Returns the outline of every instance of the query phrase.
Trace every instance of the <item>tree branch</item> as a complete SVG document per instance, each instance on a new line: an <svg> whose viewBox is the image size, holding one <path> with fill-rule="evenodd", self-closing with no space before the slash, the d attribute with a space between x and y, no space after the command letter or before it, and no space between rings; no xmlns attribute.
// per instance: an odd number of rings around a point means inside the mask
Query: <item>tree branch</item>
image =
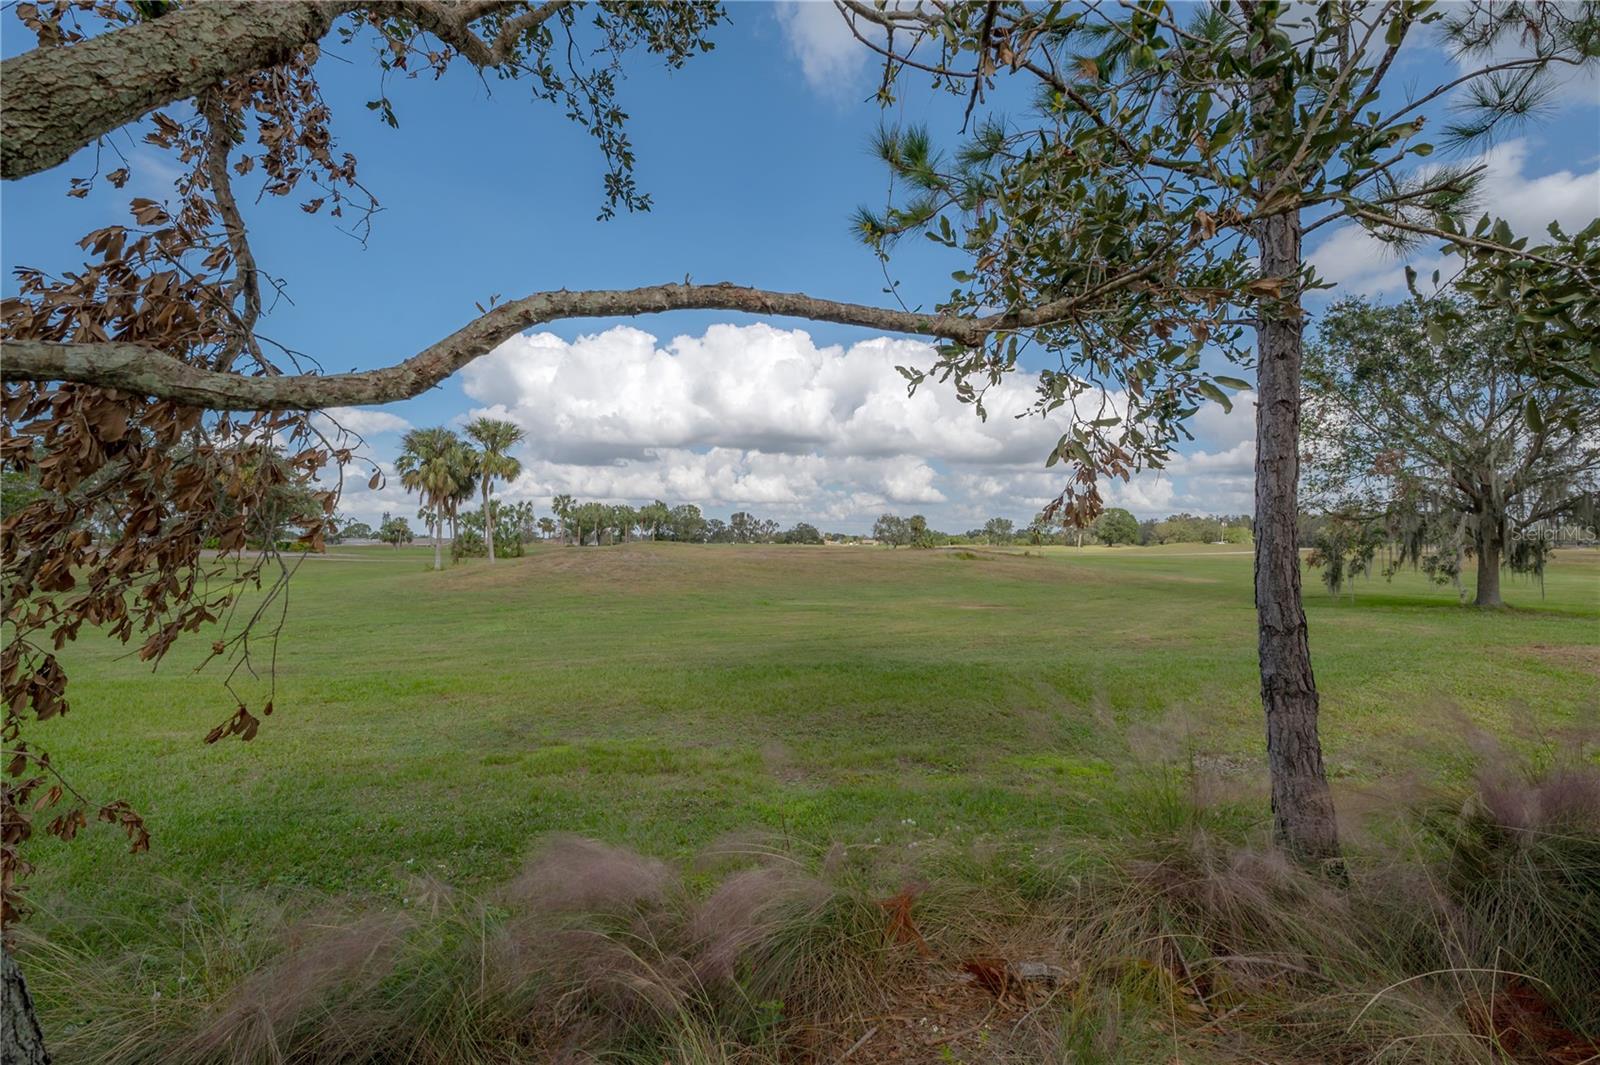
<svg viewBox="0 0 1600 1065"><path fill-rule="evenodd" d="M205 169L233 258L234 278L228 289L226 312L235 319L238 334L231 339L218 361L217 370L226 371L241 351L248 345L259 363L265 364L253 334L262 311L258 268L248 237L248 233L233 192L228 165L232 145L228 108L218 87L203 92L199 101L199 109L207 124ZM243 296L243 311L236 311L234 305Z"/></svg>
<svg viewBox="0 0 1600 1065"><path fill-rule="evenodd" d="M185 5L157 18L113 30L69 47L40 47L0 63L5 92L0 104L0 178L14 180L62 163L76 150L166 104L194 97L232 77L278 65L323 37L338 17L365 6L357 0L277 0L271 3L210 3ZM526 4L519 0L476 0L467 4L441 0L406 0L391 7L481 67L501 66L510 60L522 35L570 5L571 0ZM469 25L493 11L527 8L503 22L492 45L484 42Z"/></svg>
<svg viewBox="0 0 1600 1065"><path fill-rule="evenodd" d="M515 54L517 42L525 32L540 25L571 4L572 0L547 0L506 21L490 45L470 29L470 23L504 4L488 2L461 4L431 0L404 0L392 5L421 27L458 51L476 67L493 67L505 64Z"/></svg>
<svg viewBox="0 0 1600 1065"><path fill-rule="evenodd" d="M541 324L564 319L629 316L678 310L709 309L826 321L936 337L975 347L992 333L1048 325L1073 316L1098 297L1140 279L1148 266L1079 294L1036 307L975 318L914 313L723 284L672 284L624 290L540 292L490 311L403 362L382 369L347 374L259 376L215 372L188 364L154 348L130 342L62 343L25 339L4 341L0 378L6 382L65 381L118 389L218 410L302 410L393 402L420 394L516 334Z"/></svg>
<svg viewBox="0 0 1600 1065"><path fill-rule="evenodd" d="M1425 236L1434 237L1444 242L1517 257L1522 260L1541 263L1559 268L1568 268L1573 264L1545 255L1463 233L1453 233L1434 226L1389 215L1352 205L1348 212L1348 217L1363 219L1373 224Z"/></svg>
<svg viewBox="0 0 1600 1065"><path fill-rule="evenodd" d="M273 3L212 3L185 5L160 18L117 29L68 47L40 47L0 63L0 79L6 88L0 103L0 176L9 181L56 166L80 148L163 105L194 96L231 76L276 66L326 34L335 19L359 5L351 0L283 0Z"/></svg>

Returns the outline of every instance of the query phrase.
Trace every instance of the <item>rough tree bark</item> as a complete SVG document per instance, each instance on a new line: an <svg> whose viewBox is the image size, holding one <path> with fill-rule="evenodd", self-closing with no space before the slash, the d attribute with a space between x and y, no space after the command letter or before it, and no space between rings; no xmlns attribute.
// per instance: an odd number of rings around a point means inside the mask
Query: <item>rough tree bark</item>
<svg viewBox="0 0 1600 1065"><path fill-rule="evenodd" d="M23 974L9 951L0 947L0 1027L0 1065L48 1065L50 1059Z"/></svg>
<svg viewBox="0 0 1600 1065"><path fill-rule="evenodd" d="M1486 507L1479 511L1475 542L1477 561L1477 573L1475 605L1481 608L1497 609L1504 606L1501 594L1501 570L1503 547L1500 534L1500 524Z"/></svg>
<svg viewBox="0 0 1600 1065"><path fill-rule="evenodd" d="M1271 317L1264 315L1258 329L1258 407L1256 419L1255 551L1255 593L1262 700L1265 712L1275 840L1301 861L1314 863L1337 859L1340 853L1334 807L1326 778L1318 731L1319 698L1312 669L1301 588L1301 565L1297 537L1300 394L1303 335L1298 288L1302 270L1300 218L1298 209L1266 218L1257 226L1263 277L1281 279L1285 298Z"/></svg>
<svg viewBox="0 0 1600 1065"><path fill-rule="evenodd" d="M325 34L336 17L359 6L353 2L283 0L270 4L189 4L162 18L145 21L66 47L41 47L4 61L0 74L6 88L0 107L0 175L8 181L47 169L66 161L74 151L164 105L190 97L238 72L264 69L282 63Z"/></svg>

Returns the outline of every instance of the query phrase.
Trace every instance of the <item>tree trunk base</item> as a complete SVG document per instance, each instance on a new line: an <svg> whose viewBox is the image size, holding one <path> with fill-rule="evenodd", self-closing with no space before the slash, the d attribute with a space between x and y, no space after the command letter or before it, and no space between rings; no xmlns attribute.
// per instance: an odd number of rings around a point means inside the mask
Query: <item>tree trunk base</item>
<svg viewBox="0 0 1600 1065"><path fill-rule="evenodd" d="M0 980L3 984L0 1001L0 1065L48 1065L51 1061L24 977L11 952L0 947Z"/></svg>

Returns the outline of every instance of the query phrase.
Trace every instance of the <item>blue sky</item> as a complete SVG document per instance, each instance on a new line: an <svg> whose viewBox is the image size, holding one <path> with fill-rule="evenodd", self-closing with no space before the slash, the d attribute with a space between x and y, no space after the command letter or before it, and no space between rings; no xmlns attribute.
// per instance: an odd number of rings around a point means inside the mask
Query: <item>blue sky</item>
<svg viewBox="0 0 1600 1065"><path fill-rule="evenodd" d="M655 198L655 211L599 223L601 160L588 135L515 83L481 80L463 64L444 79L390 82L401 128L392 131L364 106L379 90L369 44L330 45L319 69L341 147L353 152L382 207L365 246L286 202L263 203L250 209L257 259L288 285L263 330L335 371L391 364L460 326L494 293L511 298L547 288L625 287L693 277L872 303L886 300L880 264L848 231L854 207L883 202L887 178L866 147L884 114L871 98L876 70L871 55L846 35L830 5L744 4L716 34L717 49L671 75L646 61L631 62L621 96L637 151L639 184ZM995 513L1025 520L1060 487L1042 459L1063 426L1007 416L1026 404L1026 378L1003 391L987 424L936 388L908 400L893 363L929 360L917 342L844 327L710 312L558 324L519 339L424 397L375 411L341 412L341 421L364 434L372 457L387 464L406 425L448 424L483 410L519 419L529 431L524 475L506 494L545 505L550 495L696 502L715 515L738 509L858 531L884 510L926 513L935 526L960 531ZM1544 121L1506 137L1488 156L1490 201L1522 231L1538 233L1552 217L1581 222L1600 212L1600 114L1593 80L1567 86ZM165 197L172 174L150 149L118 135L135 175L128 189L67 200L66 179L93 170L92 153L3 189L5 291L14 265L71 268L72 243L88 229L122 219L128 194ZM1198 439L1167 475L1140 477L1111 496L1142 515L1249 510L1252 430L1248 395L1231 416L1210 408L1195 421ZM1396 297L1401 266L1356 233L1331 232L1312 249L1322 272L1356 291ZM949 290L954 259L914 240L891 266L908 302L930 304ZM936 134L955 139L963 103L931 94L912 78L890 120L927 122ZM362 477L343 507L361 518L415 511L395 485L368 492ZM1441 53L1419 48L1393 80L1399 88L1432 84L1450 63ZM3 48L9 56L31 43L6 15Z"/></svg>

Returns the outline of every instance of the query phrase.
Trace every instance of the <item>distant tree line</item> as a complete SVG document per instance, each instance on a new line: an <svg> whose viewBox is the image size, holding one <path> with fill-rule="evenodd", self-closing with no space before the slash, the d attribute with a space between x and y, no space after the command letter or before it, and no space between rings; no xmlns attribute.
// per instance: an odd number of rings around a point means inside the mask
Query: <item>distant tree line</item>
<svg viewBox="0 0 1600 1065"><path fill-rule="evenodd" d="M1203 516L1185 513L1141 522L1127 509L1113 508L1104 511L1092 525L1081 530L1040 514L1023 526L1005 517L989 518L983 526L960 533L946 533L929 527L925 516L884 514L874 523L871 539L893 547L929 547L971 545L1005 546L1010 545L1145 545L1179 543L1251 543L1251 521L1248 515Z"/></svg>
<svg viewBox="0 0 1600 1065"><path fill-rule="evenodd" d="M802 521L786 530L775 519L757 517L747 511L736 511L725 520L705 516L697 505L690 503L671 505L659 499L641 506L578 500L566 493L553 498L554 528L564 543L587 547L640 540L698 543L777 543L822 544L824 535L813 525Z"/></svg>

